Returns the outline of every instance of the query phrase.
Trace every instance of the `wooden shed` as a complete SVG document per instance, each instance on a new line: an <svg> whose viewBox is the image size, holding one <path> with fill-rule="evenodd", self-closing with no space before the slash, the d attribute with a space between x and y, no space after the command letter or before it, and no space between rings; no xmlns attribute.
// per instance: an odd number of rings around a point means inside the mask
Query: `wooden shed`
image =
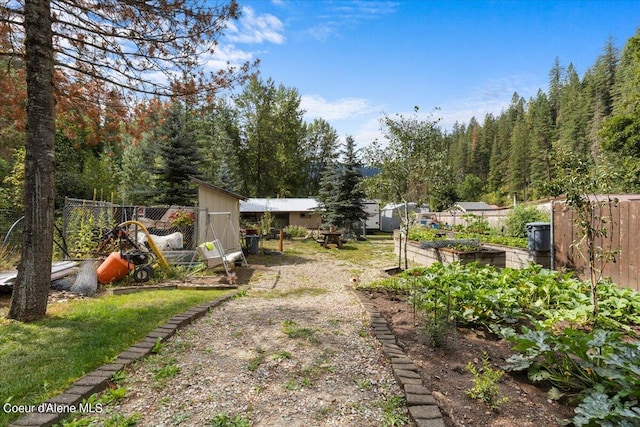
<svg viewBox="0 0 640 427"><path fill-rule="evenodd" d="M192 181L198 185L198 199L199 203L198 216L198 237L197 242L198 244L213 240L212 230L216 230L215 231L222 244L225 249L235 248L240 246L240 200L246 200L246 197L240 195L216 186L196 178L192 178Z"/></svg>

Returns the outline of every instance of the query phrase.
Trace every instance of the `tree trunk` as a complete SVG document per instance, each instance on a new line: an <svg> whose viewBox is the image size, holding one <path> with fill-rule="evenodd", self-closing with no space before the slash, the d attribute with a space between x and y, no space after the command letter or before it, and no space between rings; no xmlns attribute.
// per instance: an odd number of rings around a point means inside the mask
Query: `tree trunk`
<svg viewBox="0 0 640 427"><path fill-rule="evenodd" d="M22 240L21 258L15 283L8 317L22 321L31 321L43 317L46 313L48 293L50 286L53 236L55 145L55 126L54 65L50 5L50 0L26 0L24 7L27 97L27 130L24 195L25 216Z"/></svg>

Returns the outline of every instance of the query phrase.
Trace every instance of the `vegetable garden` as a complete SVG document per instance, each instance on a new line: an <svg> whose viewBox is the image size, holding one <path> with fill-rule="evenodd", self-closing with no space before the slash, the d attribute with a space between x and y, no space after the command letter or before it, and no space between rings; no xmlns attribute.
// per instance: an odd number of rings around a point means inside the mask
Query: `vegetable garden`
<svg viewBox="0 0 640 427"><path fill-rule="evenodd" d="M620 289L611 283L601 282L598 286L598 311L594 318L590 295L590 285L577 279L570 274L563 274L532 265L526 269L499 269L489 266L454 264L449 265L435 264L429 267L408 270L395 277L371 284L366 289L402 299L413 312L416 325L421 325L431 347L447 346L456 328L482 328L492 337L509 341L513 352L501 368L515 374L526 371L529 381L548 390L548 397L575 407L572 423L577 426L632 426L640 424L640 343L637 338L640 327L640 293L627 289Z"/></svg>

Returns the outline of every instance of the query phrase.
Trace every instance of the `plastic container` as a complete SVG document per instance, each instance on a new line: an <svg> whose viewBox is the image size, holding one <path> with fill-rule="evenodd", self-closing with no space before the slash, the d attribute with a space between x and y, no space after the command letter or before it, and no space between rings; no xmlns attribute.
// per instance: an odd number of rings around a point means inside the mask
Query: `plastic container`
<svg viewBox="0 0 640 427"><path fill-rule="evenodd" d="M259 250L258 241L259 243L260 236L258 235L249 235L245 236L245 244L247 248L247 253L250 254L258 254Z"/></svg>
<svg viewBox="0 0 640 427"><path fill-rule="evenodd" d="M112 252L97 269L97 278L99 282L104 284L120 280L126 276L135 266L122 258L119 252Z"/></svg>
<svg viewBox="0 0 640 427"><path fill-rule="evenodd" d="M528 245L527 249L530 251L550 251L551 242L550 235L550 223L546 222L535 222L531 223L527 223L526 228L528 236Z"/></svg>

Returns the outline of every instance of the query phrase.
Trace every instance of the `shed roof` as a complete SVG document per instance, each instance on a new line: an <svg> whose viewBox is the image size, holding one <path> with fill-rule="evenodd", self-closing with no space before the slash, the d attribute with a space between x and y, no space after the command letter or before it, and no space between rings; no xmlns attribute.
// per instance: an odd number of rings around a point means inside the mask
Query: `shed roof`
<svg viewBox="0 0 640 427"><path fill-rule="evenodd" d="M240 202L240 213L257 212L305 212L314 211L318 208L319 204L317 200L312 198L250 198L245 201Z"/></svg>
<svg viewBox="0 0 640 427"><path fill-rule="evenodd" d="M387 204L381 209L384 211L388 211L400 208L404 208L404 203L397 203L391 202ZM416 209L417 205L415 202L407 202L407 207L412 210Z"/></svg>
<svg viewBox="0 0 640 427"><path fill-rule="evenodd" d="M197 178L191 176L191 181L201 186L217 191L240 200L247 200L247 197L238 194L224 189Z"/></svg>
<svg viewBox="0 0 640 427"><path fill-rule="evenodd" d="M484 202L457 202L454 206L465 212L474 211L481 211L494 210L496 208Z"/></svg>

